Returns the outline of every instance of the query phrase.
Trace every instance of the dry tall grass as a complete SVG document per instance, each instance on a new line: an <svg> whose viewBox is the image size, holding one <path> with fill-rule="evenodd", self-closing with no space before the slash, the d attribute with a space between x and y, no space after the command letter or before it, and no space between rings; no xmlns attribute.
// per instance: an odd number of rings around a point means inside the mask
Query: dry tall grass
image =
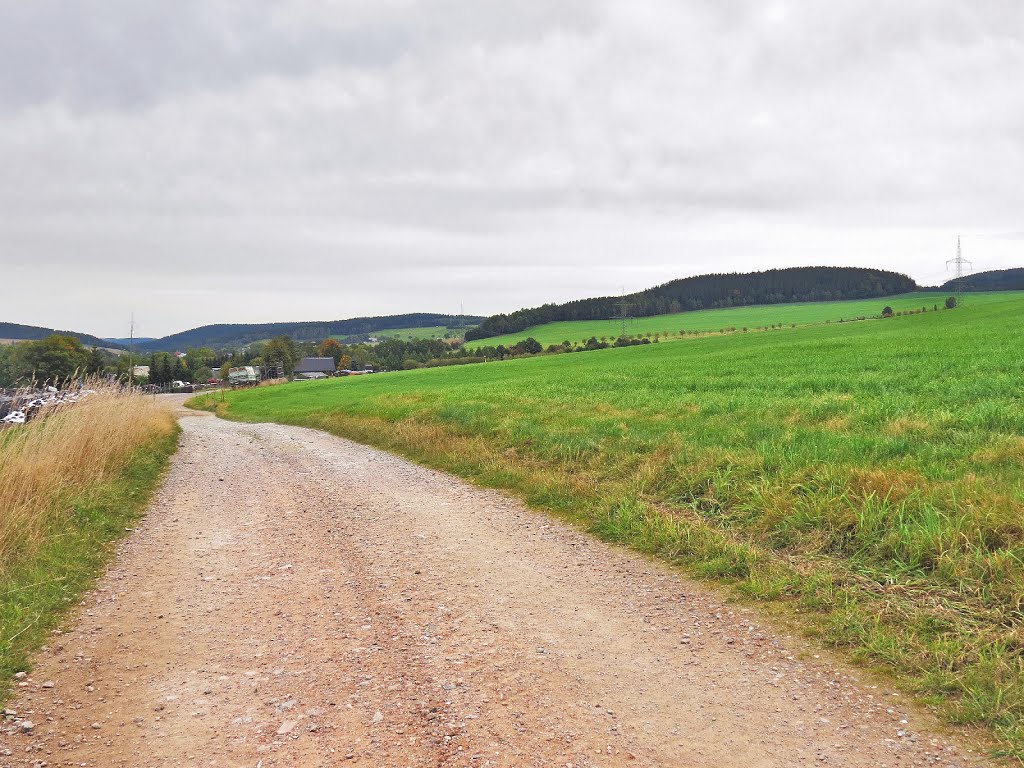
<svg viewBox="0 0 1024 768"><path fill-rule="evenodd" d="M286 378L276 378L272 379L266 379L259 382L257 386L260 387L275 386L281 384L288 383L289 380Z"/></svg>
<svg viewBox="0 0 1024 768"><path fill-rule="evenodd" d="M29 424L0 429L0 572L17 558L33 553L42 540L62 524L62 517L68 514L66 500L90 486L102 482L123 469L133 452L151 440L168 435L174 428L173 416L168 408L149 396L94 381L90 386L96 392L74 404L43 413Z"/></svg>

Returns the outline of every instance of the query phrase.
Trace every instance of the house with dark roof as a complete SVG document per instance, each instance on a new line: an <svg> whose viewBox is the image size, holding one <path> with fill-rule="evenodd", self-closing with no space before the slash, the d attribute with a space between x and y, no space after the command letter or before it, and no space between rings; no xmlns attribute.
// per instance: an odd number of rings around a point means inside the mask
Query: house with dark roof
<svg viewBox="0 0 1024 768"><path fill-rule="evenodd" d="M336 365L332 357L307 357L294 367L294 379L319 379L334 376L336 372Z"/></svg>

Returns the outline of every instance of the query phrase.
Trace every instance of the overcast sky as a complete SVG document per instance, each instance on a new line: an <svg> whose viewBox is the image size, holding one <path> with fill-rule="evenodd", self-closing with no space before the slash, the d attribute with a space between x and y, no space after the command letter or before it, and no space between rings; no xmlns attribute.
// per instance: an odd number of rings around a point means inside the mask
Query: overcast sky
<svg viewBox="0 0 1024 768"><path fill-rule="evenodd" d="M976 270L1024 265L1024 4L1018 0L833 0L824 3L721 0L237 0L0 0L0 319L121 337L134 311L139 334L162 335L206 323L328 319L416 311L493 313L546 302L629 291L692 274L814 264L873 265L906 272L922 283L942 282L959 232Z"/></svg>

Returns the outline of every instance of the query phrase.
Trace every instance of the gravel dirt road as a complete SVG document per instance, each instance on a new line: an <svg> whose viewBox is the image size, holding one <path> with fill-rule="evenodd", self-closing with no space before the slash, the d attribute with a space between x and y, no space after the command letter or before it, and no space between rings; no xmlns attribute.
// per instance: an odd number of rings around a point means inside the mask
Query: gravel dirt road
<svg viewBox="0 0 1024 768"><path fill-rule="evenodd" d="M0 729L0 765L9 766L594 766L955 766L980 762L950 742L925 715L908 713L900 697L810 654L804 656L750 613L636 554L609 547L501 495L324 433L285 426L237 424L182 411L183 439L172 470L146 519L121 546L114 565L62 634L56 634L24 680Z"/></svg>

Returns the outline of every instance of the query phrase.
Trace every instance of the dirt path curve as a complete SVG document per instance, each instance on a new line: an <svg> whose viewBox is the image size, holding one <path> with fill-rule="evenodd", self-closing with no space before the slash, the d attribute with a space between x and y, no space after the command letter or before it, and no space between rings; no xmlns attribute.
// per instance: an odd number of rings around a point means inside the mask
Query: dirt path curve
<svg viewBox="0 0 1024 768"><path fill-rule="evenodd" d="M0 765L153 766L744 766L856 766L967 765L970 757L928 734L933 725L902 713L898 698L813 658L802 662L748 612L731 607L660 566L593 540L503 497L381 452L307 429L228 423L204 413L182 415L183 445L148 517L121 548L116 563L65 634L55 636L11 706L18 713L0 727ZM23 718L35 724L30 734L19 730Z"/></svg>

